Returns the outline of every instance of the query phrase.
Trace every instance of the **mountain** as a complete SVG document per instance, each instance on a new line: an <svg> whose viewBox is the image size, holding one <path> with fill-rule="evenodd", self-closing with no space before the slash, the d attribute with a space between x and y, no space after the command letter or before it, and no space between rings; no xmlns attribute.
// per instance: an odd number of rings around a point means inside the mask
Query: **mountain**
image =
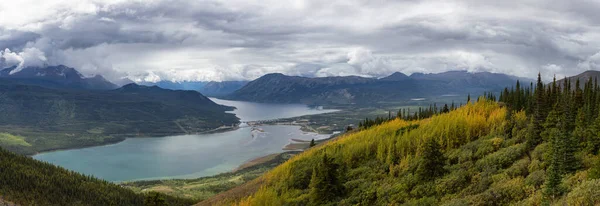
<svg viewBox="0 0 600 206"><path fill-rule="evenodd" d="M217 104L198 92L194 91L173 90L163 89L156 86L144 86L133 84L129 84L114 90L80 90L47 88L31 85L24 85L20 82L7 79L0 82L0 111L3 115L0 119L0 130L10 135L11 139L22 139L21 144L12 144L3 140L0 134L0 145L12 151L29 154L41 151L106 144L122 140L126 137L137 136L163 136L177 134L189 134L208 131L223 126L229 126L240 122L234 114L226 113L234 108Z"/></svg>
<svg viewBox="0 0 600 206"><path fill-rule="evenodd" d="M63 65L57 65L59 66L35 67L28 67L17 70L16 66L11 67L0 70L0 79L9 79L20 82L21 84L34 85L53 88L72 89L108 90L117 88L116 85L108 81L99 75L89 78L85 78L83 75L73 68L67 67Z"/></svg>
<svg viewBox="0 0 600 206"><path fill-rule="evenodd" d="M191 90L198 91L207 96L222 96L227 95L239 89L249 82L247 81L224 81L220 82L212 81L208 82L204 81L184 81L180 82L164 81L160 81L158 82L141 82L140 84L148 86L156 86L167 89L176 90Z"/></svg>
<svg viewBox="0 0 600 206"><path fill-rule="evenodd" d="M379 80L386 81L402 81L410 79L410 77L403 73L399 72L395 72L389 76L382 78Z"/></svg>
<svg viewBox="0 0 600 206"><path fill-rule="evenodd" d="M565 79L569 79L570 83L571 81L572 88L575 88L576 81L579 80L580 82L580 87L583 89L585 83L592 79L592 81L597 81L595 80L600 79L600 71L593 70L589 70L584 72L577 75L559 79L556 80L556 84L561 87L564 83Z"/></svg>
<svg viewBox="0 0 600 206"><path fill-rule="evenodd" d="M216 97L228 95L241 88L246 85L249 81L226 81L218 82L212 81L207 83L201 88L198 91L205 95L210 96L214 96Z"/></svg>
<svg viewBox="0 0 600 206"><path fill-rule="evenodd" d="M405 101L416 98L438 97L442 95L458 95L477 94L485 92L500 91L505 87L513 84L518 80L530 82L530 80L507 75L487 72L471 73L464 71L451 71L437 74L426 74L418 73L408 76L398 72L386 77L379 79L352 76L346 77L332 77L312 78L292 76L288 76L281 74L268 74L250 82L240 89L225 97L226 99L260 102L316 104L342 105L353 104L374 104L384 102L392 102Z"/></svg>
<svg viewBox="0 0 600 206"><path fill-rule="evenodd" d="M152 86L157 86L165 89L178 90L189 90L198 91L205 86L208 82L200 81L183 81L179 82L167 81L160 81L156 82L142 82L138 83L141 85Z"/></svg>

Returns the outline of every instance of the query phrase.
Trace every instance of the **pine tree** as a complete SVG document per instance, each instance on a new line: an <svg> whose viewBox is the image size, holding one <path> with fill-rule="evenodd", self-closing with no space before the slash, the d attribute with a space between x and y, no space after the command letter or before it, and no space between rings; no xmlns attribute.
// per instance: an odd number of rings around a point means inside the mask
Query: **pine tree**
<svg viewBox="0 0 600 206"><path fill-rule="evenodd" d="M562 171L563 160L560 154L563 146L560 141L560 131L556 128L550 128L547 132L551 140L550 143L550 160L549 166L546 172L547 174L544 193L545 198L554 199L562 193L563 189L561 186L563 170Z"/></svg>
<svg viewBox="0 0 600 206"><path fill-rule="evenodd" d="M309 147L310 149L310 147L314 147L316 145L314 140L313 138L310 142Z"/></svg>
<svg viewBox="0 0 600 206"><path fill-rule="evenodd" d="M592 125L592 129L591 133L594 135L591 135L589 139L586 142L586 150L592 153L593 154L598 154L598 152L600 149L600 116L599 114L595 121L593 127Z"/></svg>
<svg viewBox="0 0 600 206"><path fill-rule="evenodd" d="M441 176L445 173L444 164L445 166L445 158L440 150L440 146L435 139L431 138L421 147L421 154L422 158L416 170L416 176L422 180L429 181Z"/></svg>
<svg viewBox="0 0 600 206"><path fill-rule="evenodd" d="M324 153L321 160L317 166L313 168L313 172L309 186L310 190L309 195L309 205L322 205L332 201L342 194L343 190L343 186L339 180L339 174L338 170L339 166L330 158Z"/></svg>
<svg viewBox="0 0 600 206"><path fill-rule="evenodd" d="M538 74L538 78L536 86L536 89L534 93L535 97L535 110L534 117L531 122L532 127L528 130L527 147L528 150L531 150L541 142L541 138L540 134L542 129L542 124L545 120L546 115L545 110L546 112L546 103L544 99L544 85L541 79L541 74Z"/></svg>

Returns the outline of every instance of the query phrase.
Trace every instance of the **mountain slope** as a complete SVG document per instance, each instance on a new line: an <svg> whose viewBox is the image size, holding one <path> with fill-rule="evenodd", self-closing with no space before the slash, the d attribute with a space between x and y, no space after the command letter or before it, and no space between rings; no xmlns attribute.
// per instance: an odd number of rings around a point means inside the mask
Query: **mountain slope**
<svg viewBox="0 0 600 206"><path fill-rule="evenodd" d="M589 70L574 76L568 77L565 79L567 79L571 82L573 89L575 86L575 84L578 79L579 79L581 88L583 88L584 83L590 80L591 77L592 81L597 81L595 80L600 79L600 71L590 70ZM564 84L565 78L556 79L557 86L558 84L559 86Z"/></svg>
<svg viewBox="0 0 600 206"><path fill-rule="evenodd" d="M156 86L167 89L176 90L191 90L200 92L204 95L209 96L214 96L214 97L227 95L239 89L248 83L248 81L224 81L220 82L212 81L208 82L202 81L185 81L181 82L163 81L153 83L151 82L143 82L139 84L150 86Z"/></svg>
<svg viewBox="0 0 600 206"><path fill-rule="evenodd" d="M210 82L209 82L200 89L198 91L205 95L210 96L217 96L215 97L221 96L228 95L241 88L246 85L249 81L226 81L218 82L212 81Z"/></svg>
<svg viewBox="0 0 600 206"><path fill-rule="evenodd" d="M194 133L208 131L224 125L236 124L238 120L236 115L224 112L234 108L216 104L206 97L195 91L178 91L163 89L155 86L151 87L130 84L115 90L104 91L52 89L22 84L8 80L0 82L0 110L4 116L0 120L0 129L10 135L22 137L30 145L18 144L3 144L0 137L0 145L13 151L26 154L47 150L98 145L119 141L128 136L162 136L176 134Z"/></svg>
<svg viewBox="0 0 600 206"><path fill-rule="evenodd" d="M116 85L108 81L99 75L90 78L86 78L76 70L62 65L57 66L37 67L28 67L17 70L16 66L11 67L0 70L0 79L9 79L20 82L22 84L33 85L53 88L72 89L108 90L117 88Z"/></svg>
<svg viewBox="0 0 600 206"><path fill-rule="evenodd" d="M137 194L130 190L109 182L80 174L46 163L35 160L29 157L14 154L0 148L0 195L0 204L3 204L3 199L21 205L136 205L147 205L153 203L154 197L160 198L168 205L191 205L190 200L185 199L175 198L157 193Z"/></svg>
<svg viewBox="0 0 600 206"><path fill-rule="evenodd" d="M590 137L575 142L574 146L561 147L572 138L579 138L579 131L595 128L584 122L577 123L574 129L558 134L553 121L565 121L555 118L556 111L550 112L541 134L544 139L532 144L532 121L524 114L527 109L507 115L507 108L483 98L475 103L471 103L449 113L439 114L427 119L408 121L397 119L360 131L344 135L332 141L303 152L259 178L253 181L198 204L237 205L532 205L598 205L600 201L600 192L595 188L600 186L600 158L597 154L597 141ZM587 105L597 100L590 99L580 103ZM565 167L565 165L578 163L576 167ZM513 91L509 96L522 95ZM559 161L571 157L573 161ZM570 151L573 156L565 155ZM531 95L524 98L535 98Z"/></svg>
<svg viewBox="0 0 600 206"><path fill-rule="evenodd" d="M448 155L469 142L481 138L477 145L470 146L476 149L478 145L484 146L490 144L492 137L486 137L502 126L503 122L505 109L492 102L477 102L463 107L453 112L436 116L430 119L414 121L395 120L366 130L344 135L334 140L306 151L300 154L261 177L259 181L262 186L248 185L249 189L254 188L255 192L249 191L251 196L242 199L241 205L261 205L267 202L271 202L275 205L304 205L309 203L309 195L314 168L321 163L324 154L331 158L341 171L336 175L340 182L347 190L337 196L336 201L343 205L387 205L386 203L401 203L417 196L422 196L421 192L434 192L435 188L421 188L418 194L412 195L411 191L414 186L401 186L405 184L417 184L415 177L409 174L416 166L421 145L430 140L434 140L440 143ZM497 146L484 154L488 154L501 149ZM232 200L221 196L222 204ZM464 172L458 164L456 172ZM229 196L235 197L236 193ZM447 174L457 175L451 172Z"/></svg>
<svg viewBox="0 0 600 206"><path fill-rule="evenodd" d="M489 73L485 72L479 73L470 73L463 71L454 71L437 74L414 74L409 77L401 73L395 73L385 78L377 79L349 76L351 77L334 77L312 78L289 76L281 74L268 74L249 83L240 89L227 96L228 99L261 102L290 103L319 104L355 104L366 105L384 102L395 102L404 101L414 98L438 97L442 95L463 95L495 91L501 91L504 87L512 85L516 82L518 78L502 74Z"/></svg>

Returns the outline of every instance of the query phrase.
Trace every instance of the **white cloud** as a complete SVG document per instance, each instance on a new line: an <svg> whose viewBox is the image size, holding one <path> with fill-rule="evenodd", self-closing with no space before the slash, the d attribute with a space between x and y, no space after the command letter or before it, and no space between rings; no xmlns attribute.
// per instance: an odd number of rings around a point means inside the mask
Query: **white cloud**
<svg viewBox="0 0 600 206"><path fill-rule="evenodd" d="M207 80L252 79L271 72L308 76L356 75L380 77L398 71L408 73L456 70L501 72L521 76L534 77L539 72L572 75L588 69L600 69L600 27L599 2L579 0L549 4L541 0L519 1L466 0L446 1L425 0L407 1L351 1L337 0L327 1L307 0L299 1L265 0L205 0L197 1L175 0L69 0L51 1L22 0L0 2L0 48L3 58L1 66L16 65L64 64L78 69L87 76L99 73L110 79L118 79L128 76L151 80ZM543 74L546 78L554 74Z"/></svg>
<svg viewBox="0 0 600 206"><path fill-rule="evenodd" d="M43 52L36 48L27 48L23 49L23 51L18 53L14 52L7 48L3 51L0 51L0 56L3 61L0 61L0 65L2 65L5 67L17 66L16 69L12 70L10 74L18 72L23 68L32 66L35 67L43 66L47 60Z"/></svg>

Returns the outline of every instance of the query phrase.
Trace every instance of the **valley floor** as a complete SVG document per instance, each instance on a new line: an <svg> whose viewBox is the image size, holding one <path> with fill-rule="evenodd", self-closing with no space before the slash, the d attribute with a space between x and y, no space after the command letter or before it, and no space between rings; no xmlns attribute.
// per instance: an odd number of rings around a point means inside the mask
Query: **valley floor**
<svg viewBox="0 0 600 206"><path fill-rule="evenodd" d="M129 182L121 183L121 185L136 192L147 192L152 191L159 192L179 197L189 198L200 201L204 200L220 193L236 187L252 180L260 176L266 172L288 160L300 152L294 151L274 154L254 159L242 165L235 170L231 172L208 177L204 177L195 179L181 179L159 180Z"/></svg>

